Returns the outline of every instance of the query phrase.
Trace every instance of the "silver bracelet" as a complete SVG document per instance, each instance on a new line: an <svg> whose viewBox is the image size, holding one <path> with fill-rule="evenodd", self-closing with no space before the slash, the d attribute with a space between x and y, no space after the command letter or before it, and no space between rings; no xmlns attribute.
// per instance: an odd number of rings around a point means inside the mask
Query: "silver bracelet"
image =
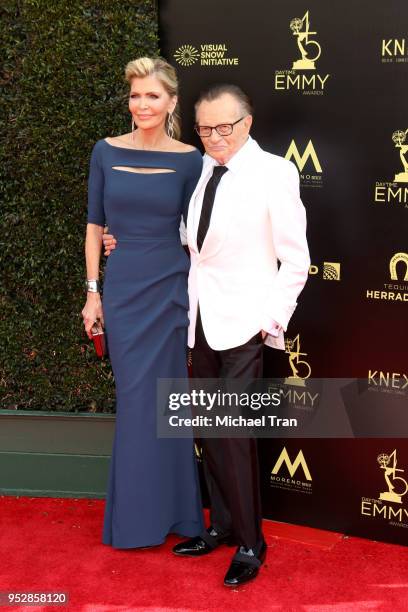
<svg viewBox="0 0 408 612"><path fill-rule="evenodd" d="M100 284L99 280L93 279L89 279L91 280L86 280L85 283L87 288L87 292L95 293L99 293L100 291Z"/></svg>

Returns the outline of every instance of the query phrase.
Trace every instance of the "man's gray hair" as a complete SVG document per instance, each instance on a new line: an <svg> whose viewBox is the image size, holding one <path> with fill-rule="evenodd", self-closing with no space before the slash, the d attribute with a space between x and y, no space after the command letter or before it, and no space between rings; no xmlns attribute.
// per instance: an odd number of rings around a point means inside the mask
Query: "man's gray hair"
<svg viewBox="0 0 408 612"><path fill-rule="evenodd" d="M201 92L195 104L195 111L197 112L199 105L204 101L212 102L225 94L229 94L235 98L240 104L243 110L246 114L253 115L253 107L252 102L248 95L237 85L224 83L226 84L217 84L209 86L209 87Z"/></svg>

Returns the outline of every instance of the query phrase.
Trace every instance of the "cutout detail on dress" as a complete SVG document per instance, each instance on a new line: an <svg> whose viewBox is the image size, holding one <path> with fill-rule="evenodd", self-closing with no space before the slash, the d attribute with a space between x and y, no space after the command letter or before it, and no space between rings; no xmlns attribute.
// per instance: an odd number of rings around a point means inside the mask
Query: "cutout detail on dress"
<svg viewBox="0 0 408 612"><path fill-rule="evenodd" d="M173 169L167 168L156 168L140 167L118 166L112 166L113 171L114 170L128 172L143 174L167 173L172 173L177 172Z"/></svg>

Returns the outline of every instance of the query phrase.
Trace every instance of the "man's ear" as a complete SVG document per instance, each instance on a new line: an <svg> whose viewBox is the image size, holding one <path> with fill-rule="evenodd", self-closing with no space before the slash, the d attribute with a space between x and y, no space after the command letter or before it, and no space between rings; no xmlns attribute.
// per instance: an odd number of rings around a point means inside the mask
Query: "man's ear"
<svg viewBox="0 0 408 612"><path fill-rule="evenodd" d="M253 119L252 115L249 115L245 117L243 121L245 128L249 131L252 125Z"/></svg>

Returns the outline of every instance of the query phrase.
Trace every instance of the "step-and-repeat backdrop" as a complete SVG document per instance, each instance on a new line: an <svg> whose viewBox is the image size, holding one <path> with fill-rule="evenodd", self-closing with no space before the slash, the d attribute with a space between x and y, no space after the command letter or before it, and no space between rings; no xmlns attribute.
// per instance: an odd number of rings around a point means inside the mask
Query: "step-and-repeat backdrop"
<svg viewBox="0 0 408 612"><path fill-rule="evenodd" d="M253 136L265 150L294 161L300 173L301 195L308 215L308 237L312 262L309 279L287 332L286 352L266 349L266 376L286 376L299 379L293 399L298 409L313 410L315 395L306 391L303 381L310 377L352 377L360 379L344 393L345 407L355 436L365 436L365 425L376 420L376 438L286 439L259 440L264 517L329 529L405 544L408 540L408 439L386 437L396 408L408 410L408 3L399 0L363 1L346 5L342 0L301 2L214 0L161 0L159 4L162 54L176 67L180 78L184 141L200 146L193 132L193 102L201 89L214 82L235 82L251 95L255 107ZM360 406L362 384L366 401Z"/></svg>

